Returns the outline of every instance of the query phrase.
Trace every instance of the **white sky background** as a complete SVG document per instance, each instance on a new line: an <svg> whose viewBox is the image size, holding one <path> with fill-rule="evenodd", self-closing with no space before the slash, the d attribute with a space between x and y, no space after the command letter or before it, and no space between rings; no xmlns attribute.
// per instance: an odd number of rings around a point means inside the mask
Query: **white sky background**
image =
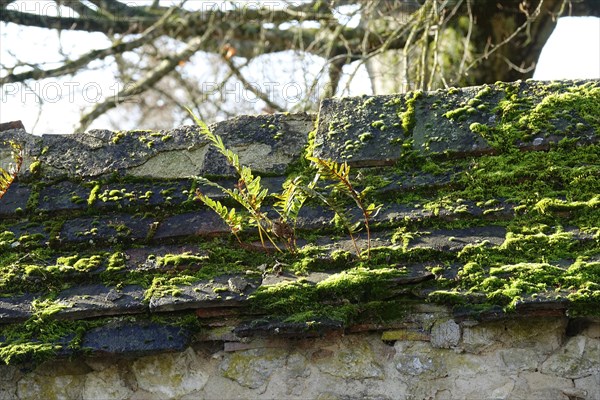
<svg viewBox="0 0 600 400"><path fill-rule="evenodd" d="M0 93L0 123L21 119L28 131L36 134L71 132L83 110L88 110L101 97L113 95L122 88L112 75L111 68L102 69L104 62L91 63L92 70L79 74L74 78L54 79L41 82L31 82L32 90L23 88L18 84L5 84ZM589 78L600 79L600 18L586 17L560 18L557 26L544 48L533 79L543 80ZM48 61L45 67L52 68L64 58L57 51L59 44L57 32L33 27L21 27L14 24L0 23L0 60L7 65L12 65L10 51L26 61L37 62L42 59ZM111 44L102 34L77 32L61 32L62 52L72 58L90 50L107 47ZM346 90L340 90L340 95L370 94L371 88L364 67L357 71L357 75ZM90 129L106 127L108 119L102 118L92 124ZM45 101L38 121L39 100L34 91ZM317 74L320 66L310 67L310 74ZM354 73L354 67L347 66L345 72ZM25 3L42 5L49 2L36 2L30 1ZM347 79L342 81L340 87L345 88ZM8 72L1 70L0 77Z"/></svg>

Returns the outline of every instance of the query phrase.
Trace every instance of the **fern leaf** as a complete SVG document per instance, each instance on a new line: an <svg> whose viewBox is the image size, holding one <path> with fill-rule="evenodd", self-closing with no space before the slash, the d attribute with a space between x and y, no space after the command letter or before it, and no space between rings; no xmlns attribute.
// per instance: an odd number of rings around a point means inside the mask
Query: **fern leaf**
<svg viewBox="0 0 600 400"><path fill-rule="evenodd" d="M15 164L8 171L0 167L0 200L7 191L18 174L21 168L23 162L23 158L22 147L18 144L11 141L7 143L12 149L12 157ZM6 142L2 142L2 144L7 144Z"/></svg>

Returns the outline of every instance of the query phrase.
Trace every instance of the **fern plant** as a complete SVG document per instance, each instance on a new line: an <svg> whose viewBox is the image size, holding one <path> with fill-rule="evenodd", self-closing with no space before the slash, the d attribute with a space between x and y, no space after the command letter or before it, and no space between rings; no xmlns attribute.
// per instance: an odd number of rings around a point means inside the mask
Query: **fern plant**
<svg viewBox="0 0 600 400"><path fill-rule="evenodd" d="M188 110L200 129L200 133L225 157L227 161L234 169L238 177L238 182L233 189L226 188L203 177L196 177L198 182L215 187L238 203L245 210L245 214L239 213L234 207L229 208L217 200L212 199L197 189L195 196L208 207L217 213L228 226L238 241L243 245L239 233L247 226L252 226L257 228L262 246L266 249L266 241L270 242L277 251L282 251L276 243L275 238L279 238L285 241L286 248L292 252L296 252L296 240L295 235L296 223L299 211L306 200L306 193L302 191L303 181L301 177L294 178L285 182L281 193L273 195L275 199L274 208L281 218L273 222L263 210L263 204L269 195L269 191L261 185L261 177L254 175L249 167L241 165L238 155L225 146L221 137L211 132L207 125ZM315 181L306 186L314 188Z"/></svg>
<svg viewBox="0 0 600 400"><path fill-rule="evenodd" d="M8 170L3 169L5 168L0 167L0 199L2 198L15 179L21 168L23 161L22 147L18 144L14 142L10 141L11 142L2 142L3 146L8 144L11 147L12 157L14 165L9 166Z"/></svg>
<svg viewBox="0 0 600 400"><path fill-rule="evenodd" d="M356 251L358 257L360 258L361 254L356 241L355 234L360 227L361 223L353 223L352 218L349 214L344 205L340 204L335 195L341 193L352 199L360 211L367 236L367 259L370 259L371 239L370 227L369 220L379 212L381 206L374 203L366 204L364 190L360 192L354 188L350 176L350 166L345 162L340 164L332 160L326 160L313 157L307 157L316 165L318 172L317 176L325 180L334 181L328 187L331 191L330 196L326 197L317 191L313 190L309 190L309 192L323 201L334 213L338 222L348 231Z"/></svg>
<svg viewBox="0 0 600 400"><path fill-rule="evenodd" d="M274 233L286 240L286 246L292 253L297 250L295 233L298 216L301 209L309 196L308 191L314 189L320 176L316 175L310 183L304 185L304 177L298 176L292 179L289 179L284 182L282 192L278 194L274 194L276 201L274 205L276 211L280 216L279 220L274 223Z"/></svg>

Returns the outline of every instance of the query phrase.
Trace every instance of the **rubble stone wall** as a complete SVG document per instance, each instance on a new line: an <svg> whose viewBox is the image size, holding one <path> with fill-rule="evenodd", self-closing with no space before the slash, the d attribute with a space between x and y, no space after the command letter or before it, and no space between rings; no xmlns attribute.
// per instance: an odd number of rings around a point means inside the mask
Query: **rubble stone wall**
<svg viewBox="0 0 600 400"><path fill-rule="evenodd" d="M316 174L310 163L331 159L352 166L351 183L381 210L370 218L370 236L364 228L351 237L335 223L333 208L312 195L294 220L298 248L280 251L261 243L254 225L245 226L238 241L218 215L197 199L197 192L242 210L233 200L198 175L231 190L241 187L228 163L194 125L163 131L140 130L125 132L98 130L71 135L28 135L22 128L0 132L0 142L14 140L23 147L24 166L0 203L0 399L521 399L600 400L600 80L584 81L499 83L480 87L324 100L318 114L245 115L210 126L260 179L270 193L281 193L283 183L301 170L310 182ZM270 196L260 210L271 219L264 226L273 233L278 216ZM361 210L348 200L348 218L361 223ZM0 145L0 167L12 162L9 148ZM330 195L331 181L320 181L319 194Z"/></svg>
<svg viewBox="0 0 600 400"><path fill-rule="evenodd" d="M0 366L0 399L157 399L439 399L600 399L600 323L568 324L566 319L545 318L476 324L472 321L458 324L451 319L443 319L443 309L422 313L421 318L430 318L431 329L429 333L399 329L385 331L381 334L355 333L308 339L259 339L222 346L205 342L176 353L167 353L136 358L82 358L46 362L32 371L21 371L18 366Z"/></svg>

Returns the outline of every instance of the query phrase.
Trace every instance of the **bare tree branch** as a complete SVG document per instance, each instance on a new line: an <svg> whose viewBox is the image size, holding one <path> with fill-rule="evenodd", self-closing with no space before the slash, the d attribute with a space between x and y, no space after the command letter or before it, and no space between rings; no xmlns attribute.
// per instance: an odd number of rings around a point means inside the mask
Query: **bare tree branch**
<svg viewBox="0 0 600 400"><path fill-rule="evenodd" d="M132 85L122 90L116 95L98 104L88 113L83 116L80 120L79 126L76 130L76 132L84 131L94 119L103 114L110 109L115 107L119 103L145 91L178 66L180 62L187 59L201 48L206 37L198 37L191 40L183 51L171 58L165 60L152 70L146 77Z"/></svg>
<svg viewBox="0 0 600 400"><path fill-rule="evenodd" d="M129 42L121 42L114 45L109 48L90 51L78 59L66 62L65 64L57 68L49 70L43 70L35 67L33 70L17 74L10 74L0 79L0 85L15 82L22 82L29 79L43 79L71 74L75 73L82 67L95 60L100 60L112 55L126 52L142 46L162 34L161 30L163 21L169 18L173 14L171 10L139 37Z"/></svg>

